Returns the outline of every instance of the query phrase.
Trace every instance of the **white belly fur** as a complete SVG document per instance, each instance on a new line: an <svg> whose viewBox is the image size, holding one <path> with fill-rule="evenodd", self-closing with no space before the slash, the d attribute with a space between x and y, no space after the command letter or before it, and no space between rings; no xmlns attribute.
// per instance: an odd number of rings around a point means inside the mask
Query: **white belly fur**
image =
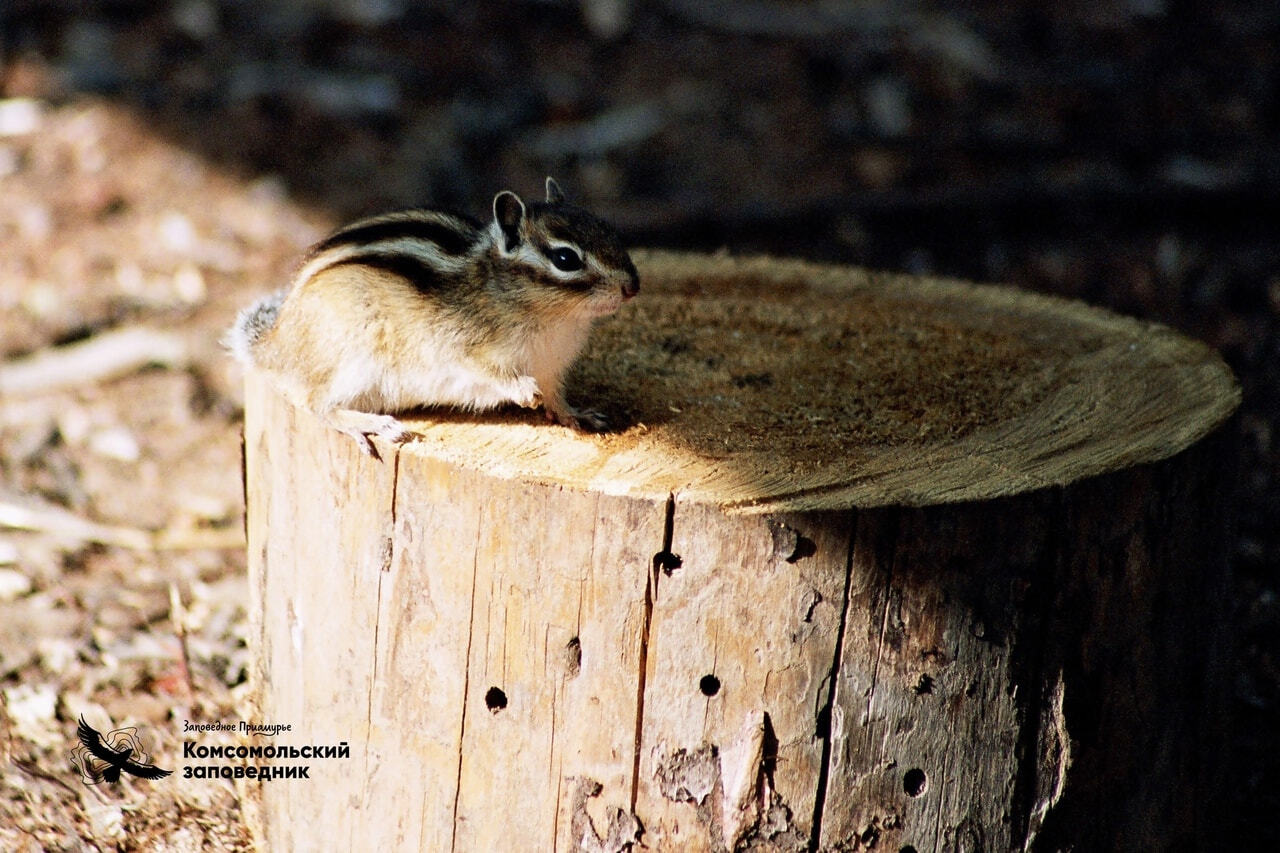
<svg viewBox="0 0 1280 853"><path fill-rule="evenodd" d="M327 397L333 407L390 413L419 407L446 406L472 410L490 409L512 401L519 393L515 377L533 377L545 399L559 397L562 375L576 357L590 330L591 318L583 318L578 322L564 322L511 353L512 377L495 377L465 357L457 341L432 337L422 342L414 358L398 360L400 365L391 365L369 356L348 353L332 376Z"/></svg>

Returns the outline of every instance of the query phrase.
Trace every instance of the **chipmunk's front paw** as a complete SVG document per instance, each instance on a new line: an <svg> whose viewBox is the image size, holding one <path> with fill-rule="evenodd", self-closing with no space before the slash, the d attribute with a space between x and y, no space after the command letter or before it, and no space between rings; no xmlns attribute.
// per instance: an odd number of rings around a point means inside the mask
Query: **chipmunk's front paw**
<svg viewBox="0 0 1280 853"><path fill-rule="evenodd" d="M543 404L543 397L536 381L532 376L521 376L513 381L513 388L511 396L511 400L517 405L524 408L537 408Z"/></svg>

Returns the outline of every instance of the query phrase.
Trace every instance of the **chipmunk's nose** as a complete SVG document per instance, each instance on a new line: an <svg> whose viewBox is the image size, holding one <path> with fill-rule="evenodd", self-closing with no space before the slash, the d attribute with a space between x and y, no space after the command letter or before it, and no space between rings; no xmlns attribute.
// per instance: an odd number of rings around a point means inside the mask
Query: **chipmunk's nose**
<svg viewBox="0 0 1280 853"><path fill-rule="evenodd" d="M638 276L635 272L631 272L627 279L622 283L621 292L624 300L632 298L638 294L639 290L639 281Z"/></svg>

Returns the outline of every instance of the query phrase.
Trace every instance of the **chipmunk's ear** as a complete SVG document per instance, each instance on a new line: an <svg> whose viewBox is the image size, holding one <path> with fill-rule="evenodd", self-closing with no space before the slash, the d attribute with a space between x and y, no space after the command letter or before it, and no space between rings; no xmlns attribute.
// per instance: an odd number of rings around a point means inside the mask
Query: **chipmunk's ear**
<svg viewBox="0 0 1280 853"><path fill-rule="evenodd" d="M501 191L495 197L493 203L494 221L500 232L503 239L503 248L505 252L510 253L521 243L520 228L526 213L525 205L517 195L510 191Z"/></svg>
<svg viewBox="0 0 1280 853"><path fill-rule="evenodd" d="M546 204L559 204L565 202L565 197L563 192L557 182L549 175L546 179Z"/></svg>

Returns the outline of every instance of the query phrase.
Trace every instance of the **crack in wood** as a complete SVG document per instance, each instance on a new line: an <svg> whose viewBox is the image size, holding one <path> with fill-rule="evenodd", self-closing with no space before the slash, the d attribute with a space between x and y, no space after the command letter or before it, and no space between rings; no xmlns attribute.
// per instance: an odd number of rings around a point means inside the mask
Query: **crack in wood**
<svg viewBox="0 0 1280 853"><path fill-rule="evenodd" d="M850 521L844 585L831 669L828 678L826 707L819 710L819 719L815 724L822 742L821 755L815 792L814 811L811 827L811 836L808 847L811 852L820 848L822 826L833 748L833 722L838 682L842 665L843 648L851 591L854 552L857 541L858 516L854 514ZM821 724L821 717L824 710L827 722L825 728Z"/></svg>
<svg viewBox="0 0 1280 853"><path fill-rule="evenodd" d="M933 849L938 850L945 849L940 846L944 831L943 820L947 805L947 795L954 786L951 782L950 771L952 752L948 751L943 754L943 764L939 777L941 781L935 815ZM948 845L947 849L980 851L984 849L981 844L974 846L957 844L953 846Z"/></svg>
<svg viewBox="0 0 1280 853"><path fill-rule="evenodd" d="M377 691L376 686L378 682L377 669L379 650L379 640L381 632L381 607L384 572L379 572L376 596L375 611L375 622L372 627L373 641L370 683L366 704L365 731L372 731L372 708ZM366 736L363 750L364 772L367 772L369 760L369 748L371 739Z"/></svg>
<svg viewBox="0 0 1280 853"><path fill-rule="evenodd" d="M480 545L482 533L484 529L484 508L477 508L476 540L473 549L473 564L470 600L470 615L468 623L461 715L457 742L459 747L452 815L452 825L450 845L451 852L456 849L458 821L458 810L461 791L461 782L463 762L465 754L464 748L469 690L471 656L474 627L476 591L476 581L478 574L478 562L481 551Z"/></svg>
<svg viewBox="0 0 1280 853"><path fill-rule="evenodd" d="M674 529L675 495L671 492L666 501L662 547L654 556L647 577L644 598L638 666L636 712L631 790L630 795L630 810L634 815L638 798L643 734L647 671L651 638L650 633L660 574L670 563Z"/></svg>
<svg viewBox="0 0 1280 853"><path fill-rule="evenodd" d="M1042 809L1037 801L1040 775L1037 770L1043 759L1040 740L1045 731L1046 714L1055 723L1051 691L1061 691L1062 673L1050 683L1045 681L1047 662L1045 658L1051 621L1048 614L1053 605L1052 591L1064 569L1068 544L1064 526L1051 525L1045 545L1052 574L1048 577L1031 577L1024 605L1024 624L1020 633L1028 638L1011 646L1010 670L1015 678L1027 686L1018 692L1021 720L1016 744L1018 773L1010 803L1012 840L1022 849L1030 849L1047 808ZM1058 489L1050 494L1049 518L1062 518L1067 510L1063 493Z"/></svg>
<svg viewBox="0 0 1280 853"><path fill-rule="evenodd" d="M242 526L246 544L249 540L249 520L250 516L249 505L249 496L246 430L242 424L239 434L240 460L240 467L242 491L242 504L245 508L242 518Z"/></svg>
<svg viewBox="0 0 1280 853"><path fill-rule="evenodd" d="M399 449L397 448L393 457L392 478L390 493L389 516L390 535L383 538L375 600L370 673L370 685L367 697L365 719L365 732L372 731L372 707L377 693L379 649L382 630L381 620L384 576L389 572L394 561L394 546L396 531L396 515L400 460ZM370 739L366 737L363 752L364 766L367 772L369 760L369 747Z"/></svg>
<svg viewBox="0 0 1280 853"><path fill-rule="evenodd" d="M392 472L391 494L390 513L390 524L393 538L396 530L399 486L399 481L401 462L401 450L398 444L393 449Z"/></svg>

